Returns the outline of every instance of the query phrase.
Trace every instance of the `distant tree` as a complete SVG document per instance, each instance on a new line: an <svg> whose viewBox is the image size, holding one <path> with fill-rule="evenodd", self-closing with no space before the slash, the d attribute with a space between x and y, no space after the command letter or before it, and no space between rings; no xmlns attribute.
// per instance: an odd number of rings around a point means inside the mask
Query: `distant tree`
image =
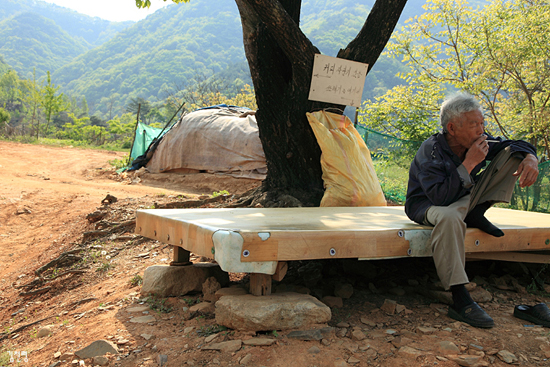
<svg viewBox="0 0 550 367"><path fill-rule="evenodd" d="M98 117L98 116L93 115L89 117L90 125L95 126L107 127L108 125L105 121Z"/></svg>
<svg viewBox="0 0 550 367"><path fill-rule="evenodd" d="M6 127L9 122L11 117L9 112L2 108L0 108L0 127Z"/></svg>
<svg viewBox="0 0 550 367"><path fill-rule="evenodd" d="M34 68L32 76L32 79L26 80L25 84L26 86L26 92L23 98L27 110L30 115L31 119L31 127L35 127L37 139L40 126L39 109L41 105L42 97L42 87L38 83L36 79L36 71Z"/></svg>
<svg viewBox="0 0 550 367"><path fill-rule="evenodd" d="M16 108L15 104L19 102L22 95L21 90L21 84L22 82L17 74L14 70L10 69L0 76L0 103L5 108L9 110L13 110Z"/></svg>
<svg viewBox="0 0 550 367"><path fill-rule="evenodd" d="M81 101L80 108L80 117L87 116L88 116L89 112L89 109L86 98L87 97L83 96Z"/></svg>
<svg viewBox="0 0 550 367"><path fill-rule="evenodd" d="M52 117L56 115L63 110L64 110L65 106L63 95L63 93L57 94L60 87L52 83L50 73L51 72L47 71L47 81L42 90L42 98L40 103L42 107L46 117L46 125L44 130L44 134L47 133ZM36 137L39 138L39 128L36 132Z"/></svg>
<svg viewBox="0 0 550 367"><path fill-rule="evenodd" d="M132 114L136 115L138 111L139 106L139 118L147 125L147 116L150 111L152 107L150 103L142 97L137 98L131 98L130 102L126 108L126 112L132 113Z"/></svg>
<svg viewBox="0 0 550 367"><path fill-rule="evenodd" d="M264 205L276 207L281 194L289 194L297 198L304 205L319 205L323 192L322 172L320 162L320 149L306 118L306 112L332 107L343 109L345 106L308 101L314 57L320 52L305 35L299 27L301 4L300 0L235 0L241 16L245 51L253 81L258 109L256 115L260 136L267 161L268 173L262 189L267 193ZM369 71L380 55L391 35L407 0L377 0L358 35L346 47L338 52L338 57L369 64ZM136 0L136 5L142 7L150 5L150 0ZM189 0L171 0L177 4Z"/></svg>

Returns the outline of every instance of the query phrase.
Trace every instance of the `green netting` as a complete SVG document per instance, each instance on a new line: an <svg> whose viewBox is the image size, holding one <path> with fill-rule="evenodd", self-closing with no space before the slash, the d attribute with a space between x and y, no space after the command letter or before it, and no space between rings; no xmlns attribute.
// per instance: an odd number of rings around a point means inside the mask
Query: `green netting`
<svg viewBox="0 0 550 367"><path fill-rule="evenodd" d="M140 122L139 121L137 126L134 141L130 155L132 159L134 159L144 154L147 149L153 140L155 138L159 136L163 129L151 127Z"/></svg>
<svg viewBox="0 0 550 367"><path fill-rule="evenodd" d="M548 161L539 164L539 175L536 182L532 186L520 189L519 184L516 184L510 204L502 205L502 207L506 207L514 209L550 213L550 161Z"/></svg>
<svg viewBox="0 0 550 367"><path fill-rule="evenodd" d="M410 159L412 159L422 143L423 142L400 139L372 130L360 125L356 126L356 128L359 133L363 138L371 152L373 159L380 159L407 160L407 167L410 163Z"/></svg>
<svg viewBox="0 0 550 367"><path fill-rule="evenodd" d="M367 145L371 153L379 181L387 199L400 204L405 203L409 165L422 142L399 139L358 125L357 129ZM497 204L497 206L502 207L529 211L533 211L550 213L550 160L539 164L539 175L535 184L527 188L521 188L516 184L511 202L507 204Z"/></svg>

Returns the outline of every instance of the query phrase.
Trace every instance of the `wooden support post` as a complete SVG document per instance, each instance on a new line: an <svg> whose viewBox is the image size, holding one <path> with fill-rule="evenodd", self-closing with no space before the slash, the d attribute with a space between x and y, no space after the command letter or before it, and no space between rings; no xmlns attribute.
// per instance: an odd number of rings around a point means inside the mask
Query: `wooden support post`
<svg viewBox="0 0 550 367"><path fill-rule="evenodd" d="M272 279L276 281L281 281L285 276L287 272L288 268L288 263L286 262L280 262L282 261L278 262L275 274L272 275Z"/></svg>
<svg viewBox="0 0 550 367"><path fill-rule="evenodd" d="M191 265L190 258L190 251L188 251L178 246L173 246L173 260L170 264L170 266L180 266Z"/></svg>
<svg viewBox="0 0 550 367"><path fill-rule="evenodd" d="M271 275L266 274L254 273L250 273L250 293L256 296L265 296L271 294Z"/></svg>

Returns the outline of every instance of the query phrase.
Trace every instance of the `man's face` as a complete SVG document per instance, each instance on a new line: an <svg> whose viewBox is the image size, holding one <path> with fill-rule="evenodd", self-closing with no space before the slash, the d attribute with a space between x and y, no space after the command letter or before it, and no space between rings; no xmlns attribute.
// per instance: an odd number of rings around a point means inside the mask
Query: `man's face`
<svg viewBox="0 0 550 367"><path fill-rule="evenodd" d="M484 132L484 119L482 113L478 110L477 110L464 113L450 122L448 128L457 143L465 149L469 149L472 145Z"/></svg>

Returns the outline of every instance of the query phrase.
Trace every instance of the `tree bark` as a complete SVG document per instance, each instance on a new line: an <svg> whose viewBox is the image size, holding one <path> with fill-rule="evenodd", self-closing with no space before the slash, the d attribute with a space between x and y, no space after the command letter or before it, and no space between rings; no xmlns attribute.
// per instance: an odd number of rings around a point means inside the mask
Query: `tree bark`
<svg viewBox="0 0 550 367"><path fill-rule="evenodd" d="M267 206L288 206L289 202L281 199L281 195L292 195L304 206L318 206L324 192L320 159L321 151L306 117L306 112L333 107L343 111L345 106L317 102L308 100L314 57L319 51L303 33L299 27L301 0L235 0L240 12L243 29L244 46L255 90L258 109L256 114L260 137L266 157L268 173L263 188L267 194L263 203ZM362 29L354 40L344 49L339 52L338 57L356 61L369 63L369 70L375 62L389 39L407 0L377 0Z"/></svg>

